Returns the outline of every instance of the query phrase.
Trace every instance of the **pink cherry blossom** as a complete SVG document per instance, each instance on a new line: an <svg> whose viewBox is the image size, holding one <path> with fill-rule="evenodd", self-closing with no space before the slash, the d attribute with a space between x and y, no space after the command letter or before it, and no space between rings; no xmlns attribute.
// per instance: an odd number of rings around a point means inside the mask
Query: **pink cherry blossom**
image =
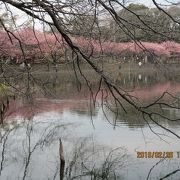
<svg viewBox="0 0 180 180"><path fill-rule="evenodd" d="M45 57L51 54L58 52L63 52L65 48L67 48L62 37L58 34L55 35L51 33L47 33L38 31L34 31L33 29L29 28L23 28L25 29L20 29L14 32L13 31L14 36L10 33L8 37L8 33L2 30L0 32L0 56L15 57L19 59L23 59L25 54L25 57L33 58L35 57L39 58L40 57ZM137 54L143 52L148 51L152 52L158 56L162 56L169 57L175 53L178 57L180 54L180 44L172 41L168 41L160 43L144 42L132 42L120 43L102 40L101 41L90 39L82 37L70 37L73 43L77 46L82 50L88 52L92 51L96 53L104 52L105 53L120 54L125 51L131 53ZM24 54L23 53L21 48L23 48Z"/></svg>

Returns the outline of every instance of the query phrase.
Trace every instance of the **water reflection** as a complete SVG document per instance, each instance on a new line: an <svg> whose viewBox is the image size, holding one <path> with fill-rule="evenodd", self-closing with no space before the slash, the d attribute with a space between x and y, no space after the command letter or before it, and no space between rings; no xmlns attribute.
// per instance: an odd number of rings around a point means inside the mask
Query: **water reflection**
<svg viewBox="0 0 180 180"><path fill-rule="evenodd" d="M86 115L80 115L75 112L64 110L63 113L55 112L39 113L41 114L35 116L31 121L22 119L19 122L20 117L16 117L13 122L5 124L1 129L1 146L0 150L1 158L1 163L0 170L2 179L59 179L59 137L63 140L66 164L65 179L92 179L96 179L101 179L106 175L110 179L144 179L153 165L159 161L158 159L136 159L136 151L164 151L179 151L180 145L175 139L167 138L165 133L163 138L169 141L168 142L160 141L158 137L152 134L149 128L137 128L131 131L125 126L116 127L116 131L103 119L102 112L98 112L94 120L95 129L93 129L88 116ZM149 179L153 179L155 177L161 177L166 175L166 173L178 168L179 163L177 158L165 160L157 169L153 170ZM173 179L178 179L179 175L175 175ZM13 173L13 177L9 172Z"/></svg>
<svg viewBox="0 0 180 180"><path fill-rule="evenodd" d="M5 124L1 125L0 134L1 141L0 154L0 174L2 179L59 179L60 164L59 155L59 140L61 137L63 144L66 164L65 173L65 179L125 179L129 180L154 179L159 179L176 170L179 162L177 158L167 159L159 163L159 159L136 159L136 151L180 151L180 144L175 137L157 126L150 120L145 121L131 106L124 105L128 111L128 115L119 107L110 106L119 112L116 116L107 106L102 110L101 98L101 94L97 94L97 102L94 108L90 102L90 91L82 80L81 91L77 88L77 81L71 73L47 74L33 74L28 80L31 85L27 89L27 75L25 74L7 80L19 90L15 100L11 99L9 104L9 108L6 114ZM178 95L180 91L180 85L177 78L167 77L167 75L156 73L152 74L142 73L137 73L121 74L114 79L115 83L126 89L134 96L138 97L139 101L146 103L151 102L165 91L170 91L173 95ZM176 109L154 107L157 112L162 113L175 119L179 117L180 111ZM157 121L169 128L178 134L179 128L179 121L174 122L166 121L159 117ZM92 85L92 89L96 91L98 84L96 81ZM179 178L178 172L172 176L174 180ZM116 120L116 127L109 125L113 125ZM175 102L179 107L179 101Z"/></svg>
<svg viewBox="0 0 180 180"><path fill-rule="evenodd" d="M54 116L54 114L47 114L46 119L44 115L38 116L30 121L23 121L19 124L15 123L10 127L6 128L10 124L4 124L4 127L0 129L1 133L1 143L0 152L1 156L0 163L0 177L3 179L50 179L59 179L60 166L59 153L59 138L63 139L63 143L65 155L66 168L64 174L64 179L113 179L121 177L120 172L123 167L124 167L127 160L126 150L123 148L119 148L113 149L103 145L99 145L92 136L86 137L73 137L72 129L76 128L76 124L64 122L58 116Z"/></svg>

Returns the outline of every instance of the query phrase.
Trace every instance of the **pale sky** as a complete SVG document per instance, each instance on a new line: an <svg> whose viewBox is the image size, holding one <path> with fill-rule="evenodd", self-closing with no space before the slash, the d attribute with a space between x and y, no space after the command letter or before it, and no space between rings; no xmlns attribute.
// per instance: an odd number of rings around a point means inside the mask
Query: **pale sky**
<svg viewBox="0 0 180 180"><path fill-rule="evenodd" d="M26 22L28 19L25 13L23 13L19 10L15 8L13 8L10 6L9 6L13 12L13 14L18 15L19 20L17 21L17 25L19 26ZM152 1L153 0L125 0L125 2L134 3L144 4L149 7L154 7L154 5ZM180 6L180 0L156 0L157 3L164 4L170 4L167 2L178 3L179 3ZM5 6L4 8L2 4L0 7L0 14L1 14L6 11ZM39 26L41 25L37 22L39 21L36 21L36 25Z"/></svg>

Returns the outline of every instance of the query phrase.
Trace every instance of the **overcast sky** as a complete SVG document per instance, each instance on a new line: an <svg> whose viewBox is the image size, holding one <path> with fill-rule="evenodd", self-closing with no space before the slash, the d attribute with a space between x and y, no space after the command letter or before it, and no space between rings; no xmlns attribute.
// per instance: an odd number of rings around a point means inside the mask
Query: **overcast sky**
<svg viewBox="0 0 180 180"><path fill-rule="evenodd" d="M24 14L26 13L23 13L19 10L15 8L10 7L12 8L10 9L14 12L12 13L18 15L19 20L18 21L18 25L22 25L26 20L27 22L28 17ZM152 1L153 0L125 0L125 2L134 3L144 4L149 7L154 7L154 5ZM156 0L157 3L162 4L166 4L170 5L169 4L168 2L177 3L179 3L180 6L180 0ZM1 5L0 10L0 15L4 10L5 12L5 7L2 7ZM36 22L36 25L37 23L39 27L40 24Z"/></svg>

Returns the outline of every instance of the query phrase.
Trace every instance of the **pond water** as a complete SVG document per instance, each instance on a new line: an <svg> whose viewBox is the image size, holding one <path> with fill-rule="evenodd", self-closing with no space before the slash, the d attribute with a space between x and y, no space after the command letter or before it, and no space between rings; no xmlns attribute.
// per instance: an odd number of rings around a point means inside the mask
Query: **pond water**
<svg viewBox="0 0 180 180"><path fill-rule="evenodd" d="M180 180L180 175L179 169L180 163L180 158L178 158L178 151L180 154L180 141L177 137L166 131L150 121L146 122L141 115L132 108L127 105L125 105L128 110L127 114L121 110L118 116L111 111L107 107L102 108L101 94L97 95L95 107L93 107L90 98L90 92L86 84L81 83L81 90L78 90L77 79L72 75L66 72L57 74L53 73L47 73L41 77L32 73L31 78L27 80L28 75L24 74L15 78L8 79L9 83L14 83L14 87L18 89L17 97L15 100L11 99L4 123L0 129L0 179L6 179L10 180L21 179L43 180L60 179L60 138L62 142L65 160L65 164L64 179L120 179L129 180L160 179L171 173L173 174L165 179ZM171 74L163 74L160 72L151 73L145 72L137 73L131 72L127 74L118 74L115 80L115 83L128 90L132 95L137 97L143 102L148 103L166 91L170 92L174 95L178 96L180 92L180 84L177 73ZM137 158L137 152L173 152L173 158ZM158 119L161 124L167 128L180 135L180 121L170 122L166 120ZM180 110L169 108L163 108L163 113L168 115L173 118L180 118ZM93 82L95 87L99 83Z"/></svg>

